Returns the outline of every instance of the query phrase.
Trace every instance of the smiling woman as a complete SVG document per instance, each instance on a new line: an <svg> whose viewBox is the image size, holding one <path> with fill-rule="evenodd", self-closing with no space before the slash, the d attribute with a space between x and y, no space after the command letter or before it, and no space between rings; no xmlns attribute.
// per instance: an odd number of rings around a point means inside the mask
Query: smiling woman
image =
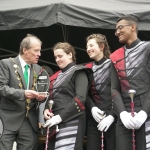
<svg viewBox="0 0 150 150"><path fill-rule="evenodd" d="M110 54L110 49L106 38L105 35L101 34L93 34L88 36L86 40L87 42L87 53L92 60L93 58L93 61L87 64L86 63L86 67L91 68L93 71L93 77L92 82L89 89L87 101L86 102L88 118L87 133L87 150L92 150L90 149L99 150L104 150L104 146L106 150L116 150L115 137L115 115L112 108L111 91L111 82L110 78L111 70L111 62L109 58Z"/></svg>

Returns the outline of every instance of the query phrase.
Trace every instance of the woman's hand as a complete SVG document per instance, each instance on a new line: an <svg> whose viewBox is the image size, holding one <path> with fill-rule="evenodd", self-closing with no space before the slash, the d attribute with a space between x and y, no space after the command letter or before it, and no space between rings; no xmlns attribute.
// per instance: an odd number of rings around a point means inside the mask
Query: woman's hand
<svg viewBox="0 0 150 150"><path fill-rule="evenodd" d="M54 114L50 112L49 113L49 109L45 109L44 112L44 118L47 120L51 118L53 115L54 117Z"/></svg>

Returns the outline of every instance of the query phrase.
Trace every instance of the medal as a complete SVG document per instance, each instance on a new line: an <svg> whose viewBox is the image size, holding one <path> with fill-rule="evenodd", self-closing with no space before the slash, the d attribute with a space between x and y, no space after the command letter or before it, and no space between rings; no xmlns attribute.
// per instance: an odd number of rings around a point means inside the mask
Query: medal
<svg viewBox="0 0 150 150"><path fill-rule="evenodd" d="M16 64L15 64L12 66L16 69L18 69L20 67Z"/></svg>
<svg viewBox="0 0 150 150"><path fill-rule="evenodd" d="M16 78L19 80L21 80L21 78L19 77Z"/></svg>
<svg viewBox="0 0 150 150"><path fill-rule="evenodd" d="M27 105L26 108L26 117L28 117L28 112L30 108L29 104L30 104L31 101L28 97L26 100Z"/></svg>
<svg viewBox="0 0 150 150"><path fill-rule="evenodd" d="M21 90L22 88L22 83L20 81L19 86Z"/></svg>

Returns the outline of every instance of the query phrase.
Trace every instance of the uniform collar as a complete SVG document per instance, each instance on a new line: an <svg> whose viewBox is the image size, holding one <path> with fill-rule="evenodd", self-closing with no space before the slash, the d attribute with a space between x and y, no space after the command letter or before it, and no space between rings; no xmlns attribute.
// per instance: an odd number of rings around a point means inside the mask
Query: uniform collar
<svg viewBox="0 0 150 150"><path fill-rule="evenodd" d="M71 62L71 63L66 66L66 67L62 69L62 72L64 72L68 70L70 68L76 64L73 62Z"/></svg>
<svg viewBox="0 0 150 150"><path fill-rule="evenodd" d="M127 46L126 44L126 48L129 49L133 48L134 47L139 43L142 41L140 39L136 39L135 41L130 44L130 46Z"/></svg>
<svg viewBox="0 0 150 150"><path fill-rule="evenodd" d="M107 59L103 57L103 58L98 61L94 61L95 65L99 65L103 63L103 62Z"/></svg>
<svg viewBox="0 0 150 150"><path fill-rule="evenodd" d="M21 56L19 54L19 60L22 67L23 69L26 64L27 66L27 63L23 60ZM28 63L29 67L31 67L30 63L29 65Z"/></svg>

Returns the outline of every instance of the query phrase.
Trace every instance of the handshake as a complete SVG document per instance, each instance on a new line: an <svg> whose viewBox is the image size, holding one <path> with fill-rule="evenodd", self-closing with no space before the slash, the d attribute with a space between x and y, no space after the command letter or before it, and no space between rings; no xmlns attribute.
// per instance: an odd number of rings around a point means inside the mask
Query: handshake
<svg viewBox="0 0 150 150"><path fill-rule="evenodd" d="M97 125L98 130L103 131L105 131L106 132L110 126L114 121L114 117L110 115L109 114L106 118L106 113L105 115L104 111L102 111L98 108L97 107L93 107L91 110L92 115L95 120L98 124L98 127Z"/></svg>
<svg viewBox="0 0 150 150"><path fill-rule="evenodd" d="M147 115L145 111L141 110L140 112L136 113L135 111L134 116L133 118L131 115L132 114L126 111L122 111L120 114L120 118L122 122L127 129L139 129L146 120L147 119Z"/></svg>

